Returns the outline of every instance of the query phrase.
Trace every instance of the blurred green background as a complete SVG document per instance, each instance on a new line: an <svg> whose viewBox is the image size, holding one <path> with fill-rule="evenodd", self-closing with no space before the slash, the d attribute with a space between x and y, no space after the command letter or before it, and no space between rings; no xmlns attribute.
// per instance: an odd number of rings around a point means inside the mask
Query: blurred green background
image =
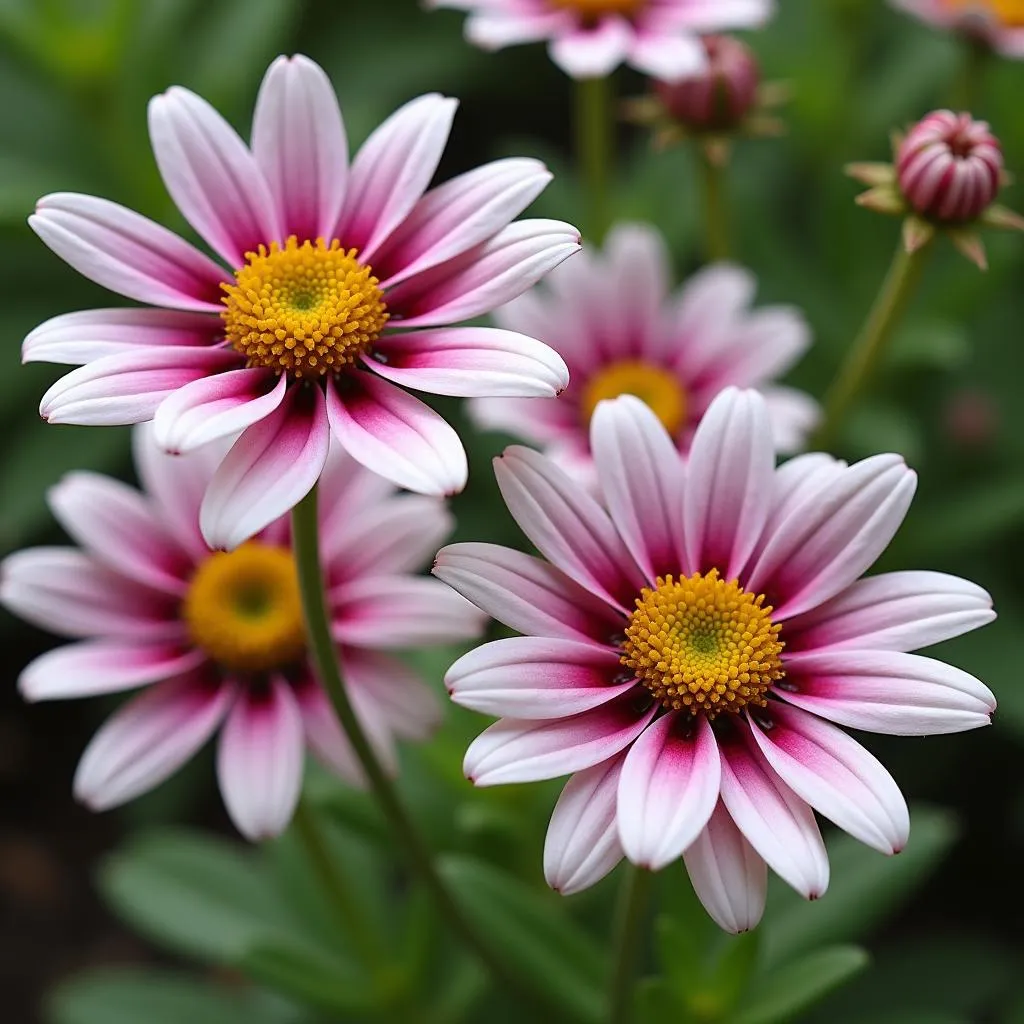
<svg viewBox="0 0 1024 1024"><path fill-rule="evenodd" d="M936 653L984 678L1001 701L994 729L954 738L869 741L917 807L910 848L892 863L841 839L835 847L832 891L817 905L803 905L776 890L759 938L726 942L694 911L681 868L662 873L655 907L684 922L684 936L663 920L643 963L675 970L689 1018L661 1011L663 991L647 985L642 1009L647 1020L804 1020L797 1006L758 1018L755 1008L794 990L792 958L835 942L863 942L873 962L805 1019L920 1024L1024 1020L1024 885L1016 869L1024 853L1024 691L1018 679L1018 648L1024 629L1024 344L1024 240L991 234L987 275L941 245L876 384L847 425L840 455L900 450L921 474L920 496L882 567L942 568L975 579L995 594L999 622ZM48 427L37 418L38 400L60 368L19 365L20 340L37 322L65 311L120 302L82 280L35 239L24 223L38 195L72 189L113 198L189 234L160 185L146 138L147 97L177 82L202 93L244 133L265 65L278 53L303 51L323 64L337 87L353 144L404 100L434 89L462 99L442 178L501 155L539 155L557 176L531 212L580 223L584 214L570 149L571 85L537 45L486 55L464 44L460 14L424 12L413 0L1 0L0 5L0 431L0 546L2 553L59 537L44 504L45 490L71 467L90 467L130 478L127 430ZM102 702L25 708L14 691L17 673L52 640L4 616L0 726L0 978L7 1022L66 1024L292 1024L373 1017L309 886L308 874L290 838L251 854L230 836L204 760L155 793L116 815L93 816L72 804L69 783L79 752L108 708ZM785 0L770 28L750 37L768 78L787 80L793 91L784 139L740 142L728 183L736 252L761 278L759 301L799 304L813 324L816 344L792 379L820 396L872 298L894 247L898 224L855 207L856 186L840 170L849 159L886 159L889 131L949 102L963 57L955 42L895 13L881 0ZM544 967L546 949L572 960L572 969L547 981L585 1019L605 971L597 946L607 931L615 881L567 902L542 891L541 841L556 785L474 792L460 775L461 753L484 721L453 710L440 738L406 757L405 794L481 914L510 900L526 915L503 941ZM423 1003L400 1021L517 1020L523 1009L486 990L478 969L439 936L428 906L399 886L373 805L313 774L308 786L346 865L360 876ZM651 221L665 232L681 278L699 265L700 191L689 151L652 152L640 131L621 129L615 191L616 216ZM460 538L520 542L496 496L488 461L507 439L465 433L472 460L471 486L457 502ZM1009 169L1024 173L1024 63L991 62L977 108L1003 140ZM818 980L853 975L862 962L837 956L803 970ZM642 79L625 70L615 78L620 96L640 94ZM453 651L423 660L438 684ZM1006 202L1024 207L1024 190L1010 189Z"/></svg>

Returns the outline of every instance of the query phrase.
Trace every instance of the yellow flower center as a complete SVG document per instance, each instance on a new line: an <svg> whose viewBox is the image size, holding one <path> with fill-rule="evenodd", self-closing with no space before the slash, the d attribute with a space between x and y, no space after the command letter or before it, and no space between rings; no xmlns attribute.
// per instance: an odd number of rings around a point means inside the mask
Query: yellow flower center
<svg viewBox="0 0 1024 1024"><path fill-rule="evenodd" d="M286 549L250 541L232 552L213 553L196 571L184 601L183 614L192 641L212 659L231 671L257 673L285 667L302 657L306 647L298 577L292 553Z"/></svg>
<svg viewBox="0 0 1024 1024"><path fill-rule="evenodd" d="M276 242L247 254L247 264L236 272L236 284L225 285L224 310L225 334L233 346L247 357L249 367L264 367L299 378L315 378L344 369L377 340L388 319L384 296L370 267L359 262L356 249L342 250L337 239L326 245L323 239L299 243L292 235L282 249Z"/></svg>
<svg viewBox="0 0 1024 1024"><path fill-rule="evenodd" d="M771 622L772 606L764 606L764 596L743 591L736 580L726 582L713 570L678 579L659 576L655 589L643 588L626 630L621 661L667 709L703 712L710 718L724 712L736 712L749 704L764 706L767 688L784 677L781 655L784 645L779 639L780 625Z"/></svg>
<svg viewBox="0 0 1024 1024"><path fill-rule="evenodd" d="M687 397L679 379L667 369L638 360L626 360L609 365L594 375L585 385L582 402L583 421L588 424L598 403L602 400L615 398L623 394L631 394L643 400L656 414L670 434L674 434L684 425L687 415Z"/></svg>
<svg viewBox="0 0 1024 1024"><path fill-rule="evenodd" d="M945 0L952 9L966 12L975 11L991 14L1006 27L1024 27L1024 0Z"/></svg>
<svg viewBox="0 0 1024 1024"><path fill-rule="evenodd" d="M585 21L595 21L606 15L615 14L629 17L644 6L647 0L549 0L555 8L573 10L579 13Z"/></svg>

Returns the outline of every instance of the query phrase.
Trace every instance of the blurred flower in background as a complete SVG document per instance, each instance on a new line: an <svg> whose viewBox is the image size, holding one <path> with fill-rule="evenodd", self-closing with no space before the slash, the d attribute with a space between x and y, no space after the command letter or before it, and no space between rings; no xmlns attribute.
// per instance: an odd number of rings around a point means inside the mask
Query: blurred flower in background
<svg viewBox="0 0 1024 1024"><path fill-rule="evenodd" d="M974 40L986 44L1006 57L1024 59L1024 0L891 0L895 6L916 16L926 22L940 28L957 30Z"/></svg>

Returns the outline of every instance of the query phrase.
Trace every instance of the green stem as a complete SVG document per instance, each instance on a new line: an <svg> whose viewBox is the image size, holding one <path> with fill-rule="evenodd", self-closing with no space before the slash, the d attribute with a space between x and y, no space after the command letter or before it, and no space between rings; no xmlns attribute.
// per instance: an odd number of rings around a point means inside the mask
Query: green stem
<svg viewBox="0 0 1024 1024"><path fill-rule="evenodd" d="M635 967L639 948L642 944L642 928L645 918L651 879L651 872L630 865L621 885L617 910L613 954L613 970L609 992L609 1024L628 1024L631 1014Z"/></svg>
<svg viewBox="0 0 1024 1024"><path fill-rule="evenodd" d="M729 233L725 193L725 166L715 159L705 144L698 142L698 158L704 178L706 258L709 262L727 260L730 256Z"/></svg>
<svg viewBox="0 0 1024 1024"><path fill-rule="evenodd" d="M835 442L842 424L852 404L870 378L892 333L918 282L930 244L926 244L912 253L908 253L901 237L888 273L864 324L826 395L824 419L810 446L815 450L828 450Z"/></svg>
<svg viewBox="0 0 1024 1024"><path fill-rule="evenodd" d="M978 103L990 52L989 48L980 41L967 40L964 45L963 60L953 90L953 107L958 111L977 113L976 107Z"/></svg>
<svg viewBox="0 0 1024 1024"><path fill-rule="evenodd" d="M577 155L586 193L587 206L586 217L587 235L597 244L601 243L610 225L609 202L609 179L612 165L613 121L611 80L607 77L576 80L575 86L576 104L575 119Z"/></svg>
<svg viewBox="0 0 1024 1024"><path fill-rule="evenodd" d="M355 713L342 678L330 626L320 562L316 487L292 510L292 534L309 646L319 678L397 841L397 846L406 856L410 866L429 890L441 914L464 944L474 952L495 978L514 989L518 984L502 961L465 917L436 869L428 847L406 812L391 780L383 768Z"/></svg>

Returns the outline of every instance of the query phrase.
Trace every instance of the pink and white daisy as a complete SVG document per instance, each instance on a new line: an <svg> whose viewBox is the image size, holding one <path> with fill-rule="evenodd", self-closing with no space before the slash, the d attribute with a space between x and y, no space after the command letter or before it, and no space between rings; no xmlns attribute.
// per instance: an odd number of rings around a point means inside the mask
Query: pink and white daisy
<svg viewBox="0 0 1024 1024"><path fill-rule="evenodd" d="M565 465L588 469L590 417L600 401L626 393L642 398L655 412L681 451L687 452L698 423L715 396L726 386L757 387L766 399L779 451L800 449L820 414L815 401L803 392L771 383L799 358L811 342L808 326L797 309L779 306L750 310L757 282L751 273L730 264L716 264L697 273L678 292L670 292L670 260L659 232L641 224L623 224L611 231L604 252L585 251L549 275L547 295L537 288L494 312L495 320L504 328L531 333L557 347L569 364L571 383L555 402L515 398L477 399L470 404L474 418L481 426L503 430L541 446Z"/></svg>
<svg viewBox="0 0 1024 1024"><path fill-rule="evenodd" d="M359 462L402 487L434 496L459 491L467 479L466 456L457 434L441 417L403 388L454 396L505 395L555 396L568 382L564 363L553 350L529 337L483 327L451 327L514 298L579 247L576 229L550 219L511 222L543 190L551 176L539 161L525 159L496 160L427 192L446 143L457 102L431 93L407 103L373 133L350 163L341 112L329 81L319 66L302 56L277 59L268 70L257 98L250 148L203 99L178 86L151 100L150 136L164 184L186 219L223 262L216 262L170 231L115 203L85 195L61 193L43 197L29 223L46 244L83 275L148 307L96 310L56 317L33 331L24 343L23 359L83 365L57 382L42 399L41 416L53 423L120 424L155 420L157 441L169 451L184 452L240 431L203 507L203 534L216 547L233 547L297 503L315 484L325 463L331 435ZM267 491L266 517L246 532L238 527L253 494Z"/></svg>
<svg viewBox="0 0 1024 1024"><path fill-rule="evenodd" d="M708 62L699 35L726 30L761 27L774 13L774 0L427 0L428 6L453 8L470 11L465 30L469 42L492 51L510 45L548 40L551 60L571 77L579 79L605 77L623 62L658 79L673 80L702 71Z"/></svg>
<svg viewBox="0 0 1024 1024"><path fill-rule="evenodd" d="M1024 59L1024 0L891 0L895 6L938 28L958 31L983 42L1006 57Z"/></svg>
<svg viewBox="0 0 1024 1024"><path fill-rule="evenodd" d="M81 547L35 548L12 554L0 566L0 602L30 622L76 640L29 663L18 681L23 696L32 701L91 696L146 687L101 727L82 757L74 782L76 797L97 811L117 806L156 786L196 753L220 727L217 770L225 805L239 830L252 839L275 835L288 825L301 788L305 746L349 783L362 783L361 769L306 656L304 625L287 518L277 519L233 552L215 552L205 543L198 526L199 505L218 461L217 444L180 458L162 453L147 426L137 428L134 454L144 493L112 479L88 472L72 472L49 493L51 507L63 527ZM335 445L323 473L320 540L334 635L351 700L378 755L390 770L397 769L395 738L421 739L439 719L432 690L388 651L479 636L485 618L439 581L415 574L452 528L452 518L438 498L395 493L390 483L363 469Z"/></svg>
<svg viewBox="0 0 1024 1024"><path fill-rule="evenodd" d="M593 418L591 439L602 498L595 499L543 455L514 446L495 462L498 482L512 516L548 561L488 544L455 544L439 552L434 573L484 610L524 636L487 643L455 662L445 680L455 702L502 719L475 739L464 758L466 775L479 786L571 776L552 814L543 861L548 882L564 894L579 891L605 876L623 856L651 870L683 857L700 900L722 928L738 932L755 926L764 908L767 865L808 899L825 893L830 869L814 811L886 855L899 851L908 839L908 809L894 780L876 758L833 723L872 732L916 736L964 731L988 724L996 700L978 679L937 661L908 653L992 621L991 598L973 583L935 572L897 572L859 579L893 537L909 506L917 479L898 455L880 455L849 466L821 453L799 456L776 470L767 405L756 392L729 389L715 400L698 429L685 471L665 430L645 404L628 395L601 405Z"/></svg>

